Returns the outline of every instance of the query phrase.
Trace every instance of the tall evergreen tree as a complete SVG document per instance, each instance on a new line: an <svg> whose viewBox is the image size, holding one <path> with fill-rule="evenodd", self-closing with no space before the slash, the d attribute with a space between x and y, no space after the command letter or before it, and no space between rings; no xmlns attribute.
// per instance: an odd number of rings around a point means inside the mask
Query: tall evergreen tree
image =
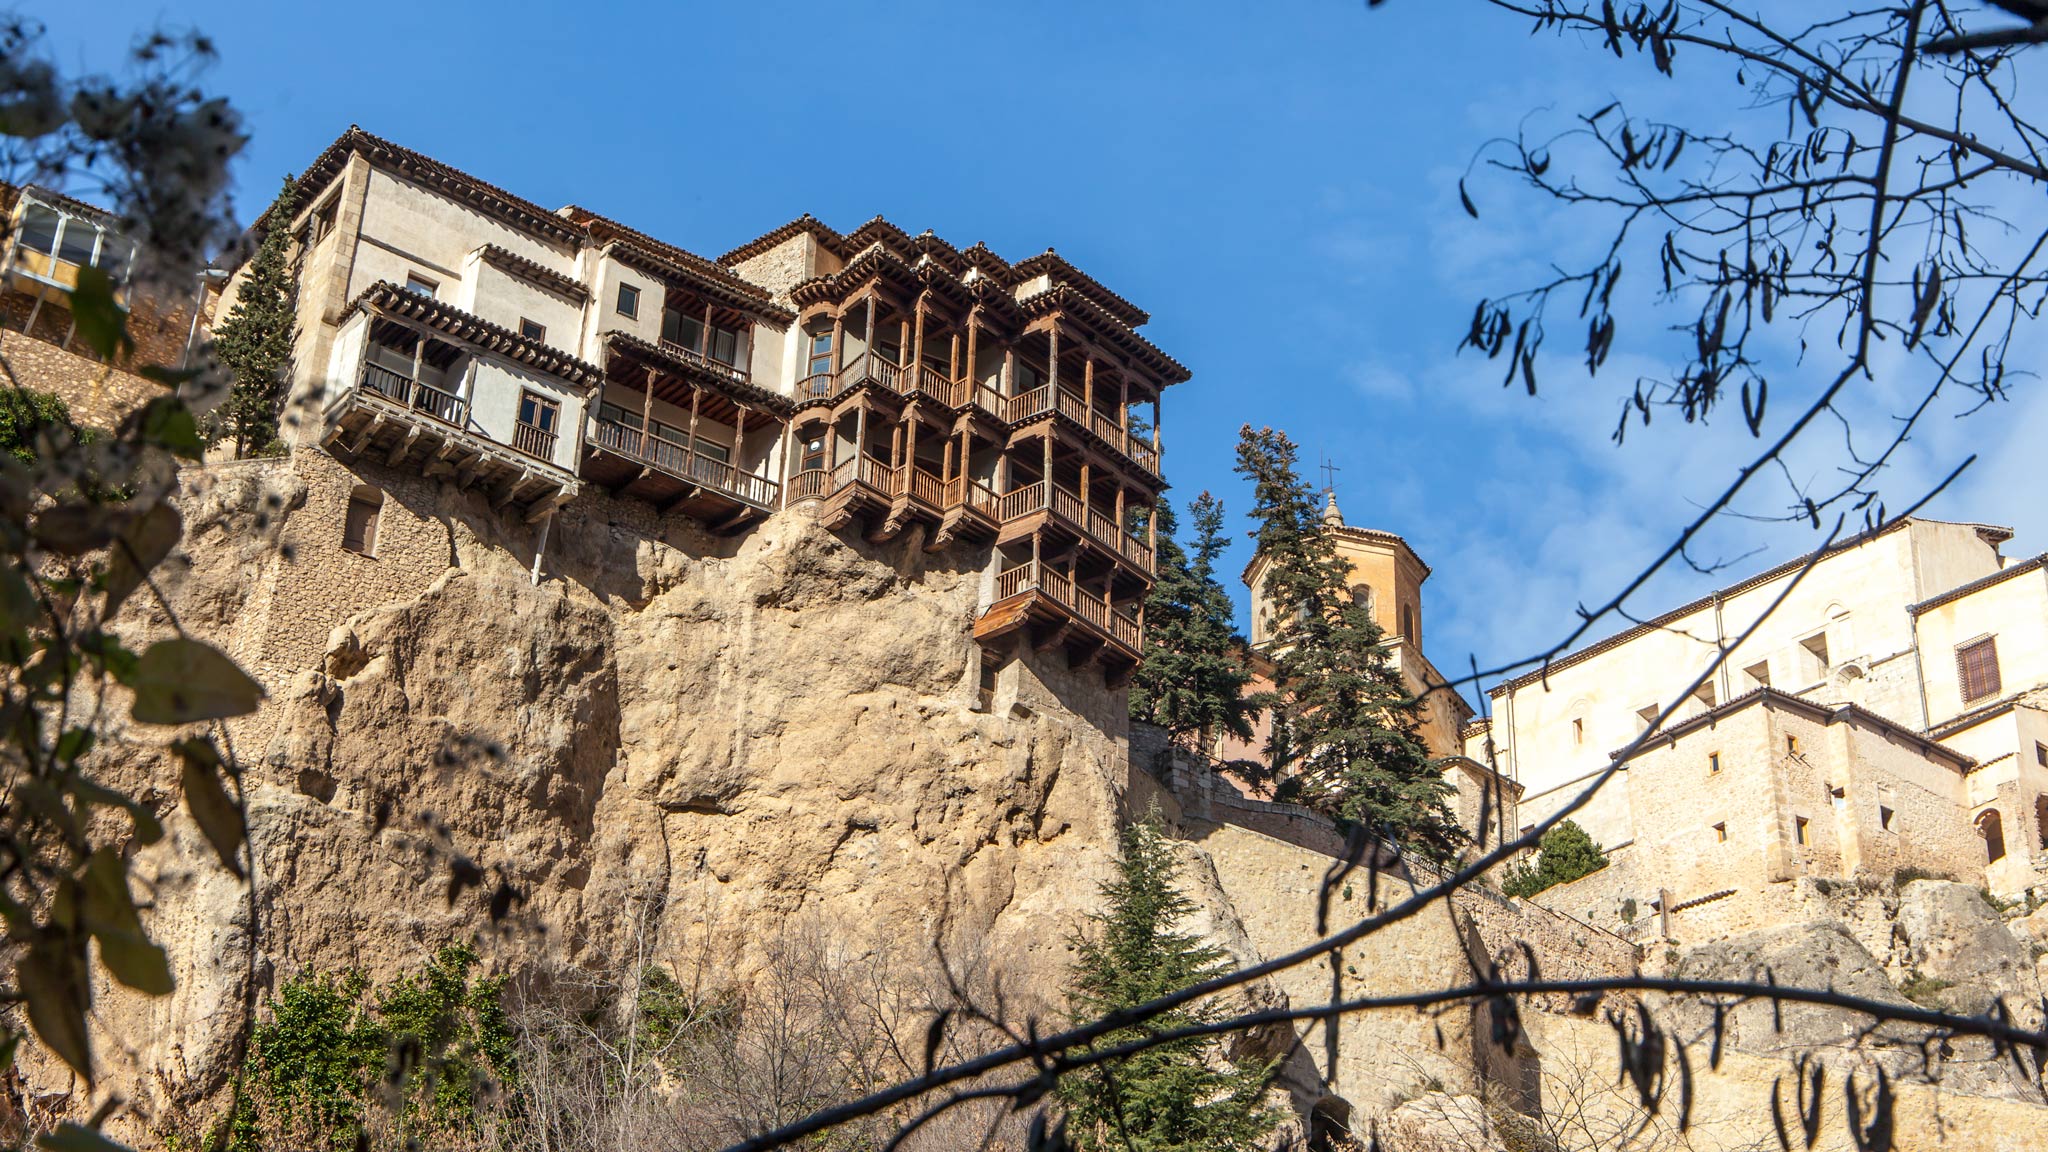
<svg viewBox="0 0 2048 1152"><path fill-rule="evenodd" d="M1184 740L1219 730L1249 740L1256 708L1244 695L1250 677L1244 640L1232 629L1233 605L1214 572L1224 547L1222 504L1205 490L1189 507L1196 533L1191 556L1174 537L1176 525L1171 505L1163 501L1157 506L1158 528L1157 580L1146 602L1146 632L1144 658L1132 679L1128 702L1131 717L1164 727L1175 738Z"/></svg>
<svg viewBox="0 0 2048 1152"><path fill-rule="evenodd" d="M1235 1152L1259 1148L1278 1118L1261 1103L1272 1069L1270 1064L1234 1064L1226 1058L1221 1038L1178 1040L1071 1074L1061 1081L1058 1093L1067 1110L1070 1135L1083 1152ZM1101 887L1106 909L1091 916L1094 931L1077 936L1070 1009L1079 1018L1140 1004L1229 970L1224 952L1176 929L1195 907L1174 885L1176 866L1155 812L1125 830L1116 878ZM1220 1006L1198 1003L1103 1037L1097 1047L1111 1047L1150 1035L1223 1018Z"/></svg>
<svg viewBox="0 0 2048 1152"><path fill-rule="evenodd" d="M1274 660L1273 722L1268 751L1270 769L1292 796L1334 817L1352 821L1434 859L1452 858L1466 838L1447 803L1452 788L1430 757L1418 731L1424 703L1407 689L1367 605L1356 602L1349 590L1350 571L1326 525L1314 490L1296 474L1297 448L1283 432L1243 427L1236 470L1254 482L1253 537L1267 564L1263 590L1276 615L1272 637Z"/></svg>
<svg viewBox="0 0 2048 1152"><path fill-rule="evenodd" d="M237 458L274 451L278 441L278 425L285 397L286 377L296 335L295 310L299 279L290 254L292 220L299 202L295 181L289 175L268 212L269 227L250 264L228 318L214 331L214 353L232 376L231 392L216 414L214 428L217 438L233 438Z"/></svg>

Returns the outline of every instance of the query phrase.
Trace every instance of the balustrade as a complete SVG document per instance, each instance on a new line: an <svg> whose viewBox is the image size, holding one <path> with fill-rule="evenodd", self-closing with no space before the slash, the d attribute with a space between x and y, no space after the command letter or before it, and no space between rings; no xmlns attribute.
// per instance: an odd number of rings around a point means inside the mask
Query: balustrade
<svg viewBox="0 0 2048 1152"><path fill-rule="evenodd" d="M1080 588L1064 574L1040 562L1032 561L1000 573L996 582L996 599L1000 601L1034 589L1045 594L1098 631L1134 649L1142 646L1142 627L1135 617L1118 609L1106 599Z"/></svg>

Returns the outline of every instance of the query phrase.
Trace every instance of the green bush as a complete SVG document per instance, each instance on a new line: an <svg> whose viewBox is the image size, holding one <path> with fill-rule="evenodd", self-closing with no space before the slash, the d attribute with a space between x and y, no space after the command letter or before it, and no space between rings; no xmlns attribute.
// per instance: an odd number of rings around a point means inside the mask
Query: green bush
<svg viewBox="0 0 2048 1152"><path fill-rule="evenodd" d="M1546 832L1540 840L1538 858L1534 867L1521 863L1509 867L1502 889L1507 896L1527 898L1556 885L1578 879L1606 867L1608 862L1601 847L1575 822L1566 820Z"/></svg>

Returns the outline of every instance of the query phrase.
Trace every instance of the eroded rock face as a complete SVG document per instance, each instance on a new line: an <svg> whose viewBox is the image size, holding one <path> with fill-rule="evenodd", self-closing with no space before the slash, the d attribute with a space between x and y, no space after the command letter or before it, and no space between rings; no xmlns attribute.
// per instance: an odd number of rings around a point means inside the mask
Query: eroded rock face
<svg viewBox="0 0 2048 1152"><path fill-rule="evenodd" d="M309 511L331 505L335 465L302 458L291 466L232 470L185 502L190 537L170 584L185 625L235 652L272 686L264 711L234 731L249 777L259 872L253 957L245 891L211 864L203 842L175 811L170 840L142 852L137 875L153 896L152 926L174 954L180 990L161 1002L100 989L103 1048L124 1091L165 1106L201 1100L227 1082L242 1005L299 970L358 967L377 980L417 966L446 941L484 936L487 964L504 972L539 963L604 964L648 918L663 959L677 965L715 954L720 977L742 982L762 960L759 943L797 921L822 923L844 943L924 959L939 945L953 958L999 972L1018 1011L1056 1010L1073 932L1111 871L1124 786L1123 701L1095 669L1068 669L1063 653L1026 653L1003 673L996 711L979 710L972 622L987 554L926 554L916 532L884 548L826 531L802 513L781 514L736 540L711 540L686 527L655 532L598 496L556 525L536 584L532 548L467 494L428 484L388 492L376 568L335 552ZM325 620L309 601L357 571L359 607ZM109 767L116 779L164 794L154 755ZM501 879L522 896L507 920L493 921L487 897ZM473 862L482 883L450 893L451 858ZM1219 905L1204 915L1226 937L1235 914Z"/></svg>
<svg viewBox="0 0 2048 1152"><path fill-rule="evenodd" d="M1984 1013L2001 1000L2024 1024L2038 1024L2040 992L2031 952L1977 888L1960 883L1920 880L1907 884L1900 894L1897 924L1910 970L1924 981L1945 985L1930 991L1928 999L1949 1010L1972 1015Z"/></svg>

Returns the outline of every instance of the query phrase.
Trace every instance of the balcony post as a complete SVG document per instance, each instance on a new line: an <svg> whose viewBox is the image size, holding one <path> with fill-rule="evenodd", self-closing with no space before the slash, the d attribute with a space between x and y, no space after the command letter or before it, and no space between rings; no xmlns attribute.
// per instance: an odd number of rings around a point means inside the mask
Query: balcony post
<svg viewBox="0 0 2048 1152"><path fill-rule="evenodd" d="M783 426L782 433L777 441L780 449L779 458L772 462L770 473L782 477L779 493L781 506L787 508L789 504L793 481L796 475L788 466L791 454L790 449L795 429L795 420L789 420Z"/></svg>
<svg viewBox="0 0 2048 1152"><path fill-rule="evenodd" d="M684 465L687 470L694 467L695 444L696 440L702 389L693 388L691 409L686 441L686 458Z"/></svg>
<svg viewBox="0 0 2048 1152"><path fill-rule="evenodd" d="M1089 423L1092 431L1092 420L1094 413L1093 403L1094 399L1094 371L1095 363L1092 351L1086 354L1084 362L1084 406L1090 419Z"/></svg>
<svg viewBox="0 0 2048 1152"><path fill-rule="evenodd" d="M1015 354L1014 345L1005 340L1003 348L1003 359L998 391L1005 396L1014 395L1014 368Z"/></svg>
<svg viewBox="0 0 2048 1152"><path fill-rule="evenodd" d="M836 413L832 413L824 424L825 439L827 448L826 467L828 475L836 469L838 420L840 416Z"/></svg>
<svg viewBox="0 0 2048 1152"><path fill-rule="evenodd" d="M913 385L920 384L923 370L923 354L926 308L926 293L920 293L915 304L915 325L911 348L911 357L908 369L917 374L912 381Z"/></svg>
<svg viewBox="0 0 2048 1152"><path fill-rule="evenodd" d="M1160 432L1161 416L1160 398L1156 393L1153 400L1152 445L1156 464L1163 468L1163 464L1159 459L1161 452Z"/></svg>
<svg viewBox="0 0 2048 1152"><path fill-rule="evenodd" d="M922 422L913 416L907 420L907 435L902 476L899 481L902 492L907 493L913 491L913 481L916 468L916 447L918 426Z"/></svg>
<svg viewBox="0 0 2048 1152"><path fill-rule="evenodd" d="M652 460L653 454L648 439L651 434L651 408L657 371L651 363L648 367L648 376L643 404L643 420L638 436L637 453L644 460Z"/></svg>
<svg viewBox="0 0 2048 1152"><path fill-rule="evenodd" d="M1043 436L1043 457L1042 482L1044 486L1042 497L1042 506L1050 508L1052 501L1053 471L1053 443L1050 426L1048 425Z"/></svg>
<svg viewBox="0 0 2048 1152"><path fill-rule="evenodd" d="M854 453L854 459L856 467L855 478L858 481L860 468L867 451L865 438L867 407L866 397L863 393L856 408L856 423Z"/></svg>
<svg viewBox="0 0 2048 1152"><path fill-rule="evenodd" d="M1089 461L1084 457L1080 466L1080 497L1082 508L1082 522L1081 527L1085 532L1088 526L1087 516L1090 505L1090 491L1091 469Z"/></svg>
<svg viewBox="0 0 2048 1152"><path fill-rule="evenodd" d="M898 351L899 357L904 355L909 351L911 343L911 323L907 320L899 320L899 340ZM898 366L907 369L912 365L902 364Z"/></svg>
<svg viewBox="0 0 2048 1152"><path fill-rule="evenodd" d="M1153 551L1155 558L1157 553L1157 503L1160 497L1155 495L1152 505L1148 506L1147 517L1148 545Z"/></svg>
<svg viewBox="0 0 2048 1152"><path fill-rule="evenodd" d="M972 381L975 387L979 387L978 372L977 349L978 320L981 306L977 303L970 311L967 324L966 357L964 376Z"/></svg>
<svg viewBox="0 0 2048 1152"><path fill-rule="evenodd" d="M1126 373L1118 372L1119 392L1118 422L1123 442L1119 447L1129 456L1129 381Z"/></svg>
<svg viewBox="0 0 2048 1152"><path fill-rule="evenodd" d="M950 335L948 358L948 382L958 381L961 377L959 361L960 349L960 335L956 332Z"/></svg>
<svg viewBox="0 0 2048 1152"><path fill-rule="evenodd" d="M1123 539L1126 534L1125 519L1125 487L1120 476L1116 485L1114 509L1115 527L1120 551Z"/></svg>
<svg viewBox="0 0 2048 1152"><path fill-rule="evenodd" d="M1048 332L1048 382L1052 389L1052 399L1056 408L1059 383L1059 328L1058 317L1055 316L1053 325Z"/></svg>
<svg viewBox="0 0 2048 1152"><path fill-rule="evenodd" d="M735 435L730 464L734 474L734 482L737 487L739 476L743 474L743 460L746 408L736 405L736 420Z"/></svg>
<svg viewBox="0 0 2048 1152"><path fill-rule="evenodd" d="M971 434L967 428L963 427L960 434L960 444L956 459L958 471L962 485L962 500L966 499L967 485L973 483L971 472Z"/></svg>
<svg viewBox="0 0 2048 1152"><path fill-rule="evenodd" d="M878 355L877 312L876 289L871 285L867 296L864 322L866 347L865 351L870 361L869 373L873 374L872 364Z"/></svg>
<svg viewBox="0 0 2048 1152"><path fill-rule="evenodd" d="M705 310L701 337L702 347L699 354L707 366L712 360L712 351L714 344L712 319L713 315L713 305L707 300Z"/></svg>

